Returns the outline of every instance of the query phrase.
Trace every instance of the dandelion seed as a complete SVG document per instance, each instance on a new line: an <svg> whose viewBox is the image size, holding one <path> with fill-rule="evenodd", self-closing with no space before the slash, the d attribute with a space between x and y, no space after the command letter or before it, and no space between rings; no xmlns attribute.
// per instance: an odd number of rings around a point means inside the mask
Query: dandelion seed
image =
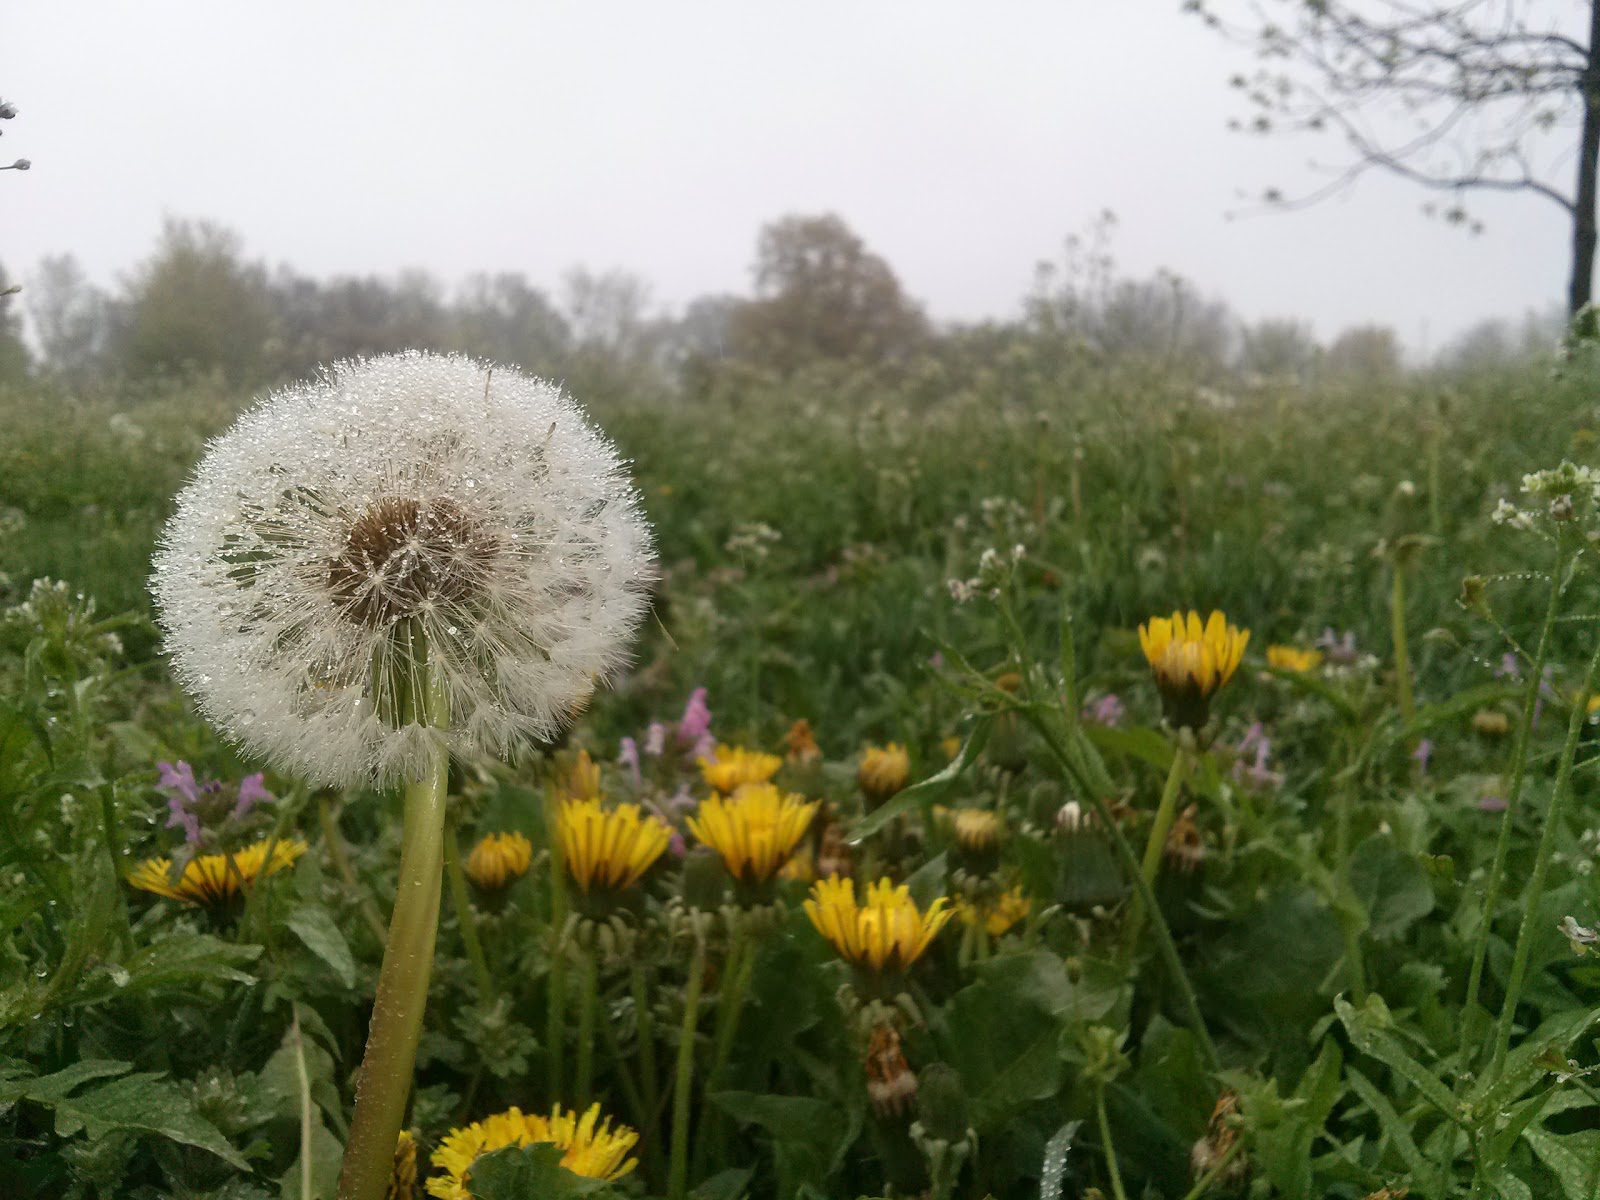
<svg viewBox="0 0 1600 1200"><path fill-rule="evenodd" d="M176 675L229 737L314 784L390 783L413 777L440 748L506 754L554 735L600 681L618 669L646 604L645 587L652 574L649 534L616 452L552 384L461 358L409 353L340 364L317 380L273 393L212 445L163 533L152 584ZM429 721L410 685L424 666L445 711Z"/></svg>

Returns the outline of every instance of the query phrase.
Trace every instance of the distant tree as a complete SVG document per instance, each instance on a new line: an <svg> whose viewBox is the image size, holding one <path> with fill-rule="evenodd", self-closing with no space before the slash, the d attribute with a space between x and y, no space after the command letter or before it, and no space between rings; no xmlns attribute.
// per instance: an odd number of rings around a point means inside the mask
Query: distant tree
<svg viewBox="0 0 1600 1200"><path fill-rule="evenodd" d="M0 383L17 382L27 377L30 371L30 356L22 334L22 319L17 303L17 291L4 269L0 266Z"/></svg>
<svg viewBox="0 0 1600 1200"><path fill-rule="evenodd" d="M1487 368L1510 366L1549 356L1556 351L1565 328L1565 320L1558 312L1541 314L1529 313L1519 322L1498 318L1486 319L1469 328L1446 344L1436 356L1436 364L1448 370L1471 371Z"/></svg>
<svg viewBox="0 0 1600 1200"><path fill-rule="evenodd" d="M492 276L480 273L469 278L459 293L453 310L454 342L462 351L490 361L513 364L545 376L560 375L569 349L570 326L543 291L531 287L520 273L501 273Z"/></svg>
<svg viewBox="0 0 1600 1200"><path fill-rule="evenodd" d="M339 278L323 283L282 270L274 279L271 291L278 333L274 346L279 371L289 374L302 374L320 364L354 356L390 353L411 348L441 350L451 349L451 320L439 283L423 271L404 272L393 281L376 278Z"/></svg>
<svg viewBox="0 0 1600 1200"><path fill-rule="evenodd" d="M621 269L597 273L581 266L569 269L563 279L563 309L575 349L581 353L606 357L618 363L642 360L653 354L655 329L649 315L650 287L643 279Z"/></svg>
<svg viewBox="0 0 1600 1200"><path fill-rule="evenodd" d="M114 334L110 297L90 282L74 256L66 254L42 258L23 295L45 368L56 375L80 378L100 367Z"/></svg>
<svg viewBox="0 0 1600 1200"><path fill-rule="evenodd" d="M211 222L167 219L156 252L127 280L119 358L130 374L141 375L188 369L216 370L233 383L257 383L266 368L266 341L272 332L274 314L264 269L242 261L239 237Z"/></svg>
<svg viewBox="0 0 1600 1200"><path fill-rule="evenodd" d="M1275 378L1292 378L1303 383L1310 378L1317 365L1321 350L1310 328L1305 323L1290 319L1267 319L1245 327L1241 331L1238 369L1246 373Z"/></svg>
<svg viewBox="0 0 1600 1200"><path fill-rule="evenodd" d="M1319 131L1342 141L1342 156L1326 186L1300 197L1268 189L1268 202L1294 208L1338 192L1375 167L1451 197L1441 214L1448 220L1476 227L1463 203L1470 190L1524 192L1544 197L1566 212L1572 228L1567 310L1574 313L1591 299L1596 243L1597 168L1600 164L1600 0L1575 5L1544 0L1275 0L1186 0L1186 6L1215 27L1253 44L1263 65L1253 74L1232 77L1256 113L1236 126L1260 133ZM1235 9L1249 13L1239 24L1229 21Z"/></svg>
<svg viewBox="0 0 1600 1200"><path fill-rule="evenodd" d="M1341 333L1327 349L1324 360L1326 374L1360 386L1376 386L1391 383L1402 374L1403 364L1399 341L1394 331L1388 327L1369 325L1349 328Z"/></svg>
<svg viewBox="0 0 1600 1200"><path fill-rule="evenodd" d="M810 361L823 360L884 364L906 359L928 338L928 324L919 306L906 296L892 269L834 214L785 217L764 227L759 235L754 270L757 297L731 312L728 334L737 356L788 372Z"/></svg>
<svg viewBox="0 0 1600 1200"><path fill-rule="evenodd" d="M1204 299L1187 279L1163 270L1150 280L1120 281L1112 287L1092 327L1092 341L1110 358L1126 360L1140 358L1170 366L1183 366L1204 375L1220 375L1231 355L1237 321L1223 301Z"/></svg>

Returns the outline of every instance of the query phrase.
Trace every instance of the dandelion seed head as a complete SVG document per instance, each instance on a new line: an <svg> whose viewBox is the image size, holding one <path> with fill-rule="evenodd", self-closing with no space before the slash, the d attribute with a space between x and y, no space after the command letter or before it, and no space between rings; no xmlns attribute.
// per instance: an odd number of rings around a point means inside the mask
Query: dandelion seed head
<svg viewBox="0 0 1600 1200"><path fill-rule="evenodd" d="M617 452L556 385L464 358L413 353L339 363L318 378L271 394L211 445L163 534L152 583L175 672L209 718L234 740L314 784L390 783L410 776L441 741L455 752L485 751L502 755L555 734L596 687L622 665L654 575L649 532ZM420 647L448 720L418 721L402 695Z"/></svg>

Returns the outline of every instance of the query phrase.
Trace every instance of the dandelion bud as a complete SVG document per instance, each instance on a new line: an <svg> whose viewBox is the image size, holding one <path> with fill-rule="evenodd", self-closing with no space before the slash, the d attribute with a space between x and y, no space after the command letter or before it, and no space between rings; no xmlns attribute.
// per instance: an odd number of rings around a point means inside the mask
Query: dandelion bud
<svg viewBox="0 0 1600 1200"><path fill-rule="evenodd" d="M946 1142L955 1143L966 1138L970 1124L968 1100L959 1073L947 1063L935 1062L923 1068L919 1082L918 1099L919 1117L928 1135Z"/></svg>

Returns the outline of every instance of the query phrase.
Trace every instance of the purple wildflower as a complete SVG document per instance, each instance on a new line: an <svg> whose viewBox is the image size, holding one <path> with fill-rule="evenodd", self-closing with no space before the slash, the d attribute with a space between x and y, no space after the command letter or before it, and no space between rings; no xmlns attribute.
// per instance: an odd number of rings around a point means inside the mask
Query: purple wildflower
<svg viewBox="0 0 1600 1200"><path fill-rule="evenodd" d="M1119 697L1114 694L1108 694L1099 698L1085 710L1084 718L1092 723L1113 728L1120 724L1125 714L1125 708Z"/></svg>
<svg viewBox="0 0 1600 1200"><path fill-rule="evenodd" d="M167 793L169 813L165 828L183 827L188 844L198 844L201 840L201 828L198 816L192 807L200 802L200 790L196 783L192 769L187 762L181 761L175 765L164 761L157 764L160 773L157 789Z"/></svg>
<svg viewBox="0 0 1600 1200"><path fill-rule="evenodd" d="M697 744L705 740L709 733L712 718L712 714L707 704L707 688L699 687L692 691L677 727L677 740L684 745Z"/></svg>
<svg viewBox="0 0 1600 1200"><path fill-rule="evenodd" d="M1479 810L1485 812L1503 812L1507 807L1507 800L1502 796L1491 793L1487 793L1479 797L1477 804Z"/></svg>
<svg viewBox="0 0 1600 1200"><path fill-rule="evenodd" d="M1338 665L1349 665L1355 663L1359 657L1353 631L1345 631L1340 637L1330 625L1316 640L1314 644L1319 648L1323 649L1329 662Z"/></svg>
<svg viewBox="0 0 1600 1200"><path fill-rule="evenodd" d="M666 726L660 722L652 722L646 732L643 750L646 755L653 757L659 757L664 753L666 734Z"/></svg>
<svg viewBox="0 0 1600 1200"><path fill-rule="evenodd" d="M1428 772L1429 764L1434 747L1430 739L1422 738L1419 742L1411 756L1418 764L1420 774L1425 777Z"/></svg>
<svg viewBox="0 0 1600 1200"><path fill-rule="evenodd" d="M1502 655L1499 667L1495 671L1495 678L1508 678L1514 681L1521 681L1521 670L1519 658L1514 652L1508 651Z"/></svg>
<svg viewBox="0 0 1600 1200"><path fill-rule="evenodd" d="M628 767L635 789L642 788L642 778L640 764L639 750L635 739L631 737L622 737L620 744L620 750L617 762Z"/></svg>
<svg viewBox="0 0 1600 1200"><path fill-rule="evenodd" d="M237 818L247 815L256 803L275 801L275 797L264 788L263 774L258 772L242 779L239 785L237 799L232 815Z"/></svg>

